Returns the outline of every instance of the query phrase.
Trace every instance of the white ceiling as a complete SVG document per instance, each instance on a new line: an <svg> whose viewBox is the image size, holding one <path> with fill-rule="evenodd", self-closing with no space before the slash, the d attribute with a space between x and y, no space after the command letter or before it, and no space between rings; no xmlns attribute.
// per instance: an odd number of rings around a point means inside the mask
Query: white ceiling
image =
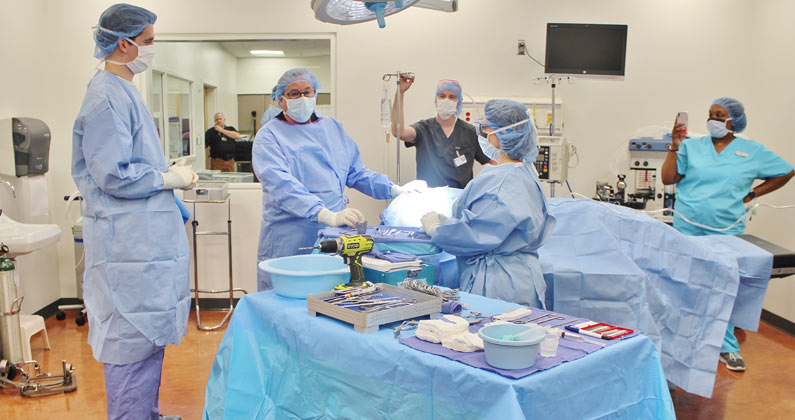
<svg viewBox="0 0 795 420"><path fill-rule="evenodd" d="M310 40L270 40L248 41L220 41L217 43L237 58L251 58L258 57L250 54L250 50L283 50L286 58L326 56L330 55L330 41L326 39Z"/></svg>

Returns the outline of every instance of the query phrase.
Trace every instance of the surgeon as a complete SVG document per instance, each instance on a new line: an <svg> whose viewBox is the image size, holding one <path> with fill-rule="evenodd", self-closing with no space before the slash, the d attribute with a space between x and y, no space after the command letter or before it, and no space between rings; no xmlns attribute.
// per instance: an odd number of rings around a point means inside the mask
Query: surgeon
<svg viewBox="0 0 795 420"><path fill-rule="evenodd" d="M533 164L538 153L536 128L525 107L517 102L505 99L492 99L485 104L485 121L479 121L477 126L480 144L485 155L497 162L496 166L486 166L467 186L452 207L452 217L448 218L436 212L430 212L422 217L422 228L441 249L456 256L460 274L461 290L476 294L538 308L545 307L545 284L537 251L545 242L554 228L555 219L549 208Z"/></svg>
<svg viewBox="0 0 795 420"><path fill-rule="evenodd" d="M261 120L261 126L263 126L269 121L282 112L282 110L280 106L278 97L276 96L277 86L274 86L272 90L271 97L271 102L268 109L265 111L263 116Z"/></svg>
<svg viewBox="0 0 795 420"><path fill-rule="evenodd" d="M325 226L351 226L365 219L359 210L347 206L348 200L344 193L344 187L354 188L376 199L394 198L403 191L402 187L394 184L384 175L371 171L364 166L357 145L347 134L340 123L332 118L315 112L316 97L320 84L315 75L307 69L295 68L285 72L278 80L276 94L283 112L259 130L255 138L252 154L254 170L263 187L263 212L257 262L272 258L299 254L299 248L312 246L317 239L319 230ZM258 291L271 289L270 277L258 269Z"/></svg>
<svg viewBox="0 0 795 420"><path fill-rule="evenodd" d="M686 125L676 122L672 134L672 143L661 170L662 182L666 185L676 184L677 188L675 207L674 228L688 235L743 234L745 229L745 220L729 228L746 213L745 205L758 197L781 188L794 176L793 166L758 142L737 136L746 128L747 120L743 104L734 98L722 97L714 100L709 109L707 122L708 136L686 139L683 134ZM745 371L746 365L739 353L739 344L734 334L734 326L729 322L719 359L732 371ZM763 180L762 184L752 187L757 178ZM689 223L685 218L700 225Z"/></svg>
<svg viewBox="0 0 795 420"><path fill-rule="evenodd" d="M399 110L401 118L400 137L406 147L416 147L417 179L426 181L429 187L449 186L455 188L464 188L473 177L473 168L475 160L481 164L495 163L485 156L478 145L477 136L473 127L457 117L462 109L462 90L459 82L452 80L440 80L435 92L436 116L419 121L406 127L403 109L405 92L413 85L414 78L402 73L399 92L401 106ZM397 116L397 91L392 113L392 134L397 137Z"/></svg>
<svg viewBox="0 0 795 420"><path fill-rule="evenodd" d="M97 72L90 81L73 129L72 176L83 197L83 228L85 251L84 297L89 323L88 339L95 359L104 364L107 413L109 419L145 419L170 418L159 414L158 397L165 345L179 343L186 332L189 310L189 251L185 229L173 190L193 188L197 175L187 166L166 164L158 132L152 117L132 79L150 66L153 56L155 14L145 9L127 4L115 4L104 11L94 32L95 57L104 61L104 69Z"/></svg>

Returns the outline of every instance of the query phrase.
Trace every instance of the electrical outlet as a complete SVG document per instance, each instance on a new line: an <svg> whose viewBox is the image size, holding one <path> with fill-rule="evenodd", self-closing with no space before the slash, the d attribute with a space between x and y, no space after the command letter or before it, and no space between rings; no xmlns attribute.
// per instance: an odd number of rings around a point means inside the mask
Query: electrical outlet
<svg viewBox="0 0 795 420"><path fill-rule="evenodd" d="M518 40L517 51L517 55L525 55L526 53L526 45L524 40Z"/></svg>

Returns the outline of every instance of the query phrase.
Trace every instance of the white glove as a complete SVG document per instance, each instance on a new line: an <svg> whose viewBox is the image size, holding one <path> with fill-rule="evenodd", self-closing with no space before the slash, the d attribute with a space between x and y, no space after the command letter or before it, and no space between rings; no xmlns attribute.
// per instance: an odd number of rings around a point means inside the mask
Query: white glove
<svg viewBox="0 0 795 420"><path fill-rule="evenodd" d="M329 226L333 226L333 227L346 225L351 226L355 226L356 223L365 221L363 214L359 210L352 208L346 208L336 213L324 208L318 214L318 221Z"/></svg>
<svg viewBox="0 0 795 420"><path fill-rule="evenodd" d="M396 198L405 191L404 188L396 184L393 184L391 188L391 195L393 199Z"/></svg>
<svg viewBox="0 0 795 420"><path fill-rule="evenodd" d="M423 231L427 233L431 237L434 235L435 231L447 218L447 217L443 215L436 212L429 212L422 216L421 220L422 226Z"/></svg>
<svg viewBox="0 0 795 420"><path fill-rule="evenodd" d="M163 189L186 189L193 188L198 177L198 176L189 166L173 165L168 170L166 173L161 173L163 180Z"/></svg>

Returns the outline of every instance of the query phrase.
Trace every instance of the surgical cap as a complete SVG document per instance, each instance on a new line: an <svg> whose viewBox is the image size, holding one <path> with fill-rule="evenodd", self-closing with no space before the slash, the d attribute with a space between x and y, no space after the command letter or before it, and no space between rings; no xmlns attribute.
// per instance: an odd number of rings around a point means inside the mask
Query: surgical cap
<svg viewBox="0 0 795 420"><path fill-rule="evenodd" d="M271 94L271 101L276 101L278 98L277 94L277 90L278 86L275 85L272 89Z"/></svg>
<svg viewBox="0 0 795 420"><path fill-rule="evenodd" d="M524 105L516 101L505 99L493 99L486 102L484 112L489 125L495 130L525 120L529 120L523 124L496 133L500 143L500 147L505 154L512 159L529 161L534 160L537 153L537 132L533 121Z"/></svg>
<svg viewBox="0 0 795 420"><path fill-rule="evenodd" d="M718 105L724 108L729 114L734 131L738 133L743 131L747 125L747 120L743 104L736 99L728 97L722 97L713 101L712 105Z"/></svg>
<svg viewBox="0 0 795 420"><path fill-rule="evenodd" d="M450 80L443 80L438 83L437 88L435 94L436 99L441 91L450 91L456 94L457 100L457 104L456 115L460 114L462 110L463 103L462 98L462 89L460 83L456 81Z"/></svg>
<svg viewBox="0 0 795 420"><path fill-rule="evenodd" d="M143 8L123 3L119 3L111 6L101 14L98 25L94 32L95 48L94 56L99 59L103 59L112 53L118 43L119 39L136 37L147 27L155 23L157 16L153 13Z"/></svg>
<svg viewBox="0 0 795 420"><path fill-rule="evenodd" d="M312 72L304 68L295 68L286 71L279 79L275 88L276 97L279 98L283 96L284 92L289 85L296 82L303 81L311 83L316 93L321 87L320 82Z"/></svg>

